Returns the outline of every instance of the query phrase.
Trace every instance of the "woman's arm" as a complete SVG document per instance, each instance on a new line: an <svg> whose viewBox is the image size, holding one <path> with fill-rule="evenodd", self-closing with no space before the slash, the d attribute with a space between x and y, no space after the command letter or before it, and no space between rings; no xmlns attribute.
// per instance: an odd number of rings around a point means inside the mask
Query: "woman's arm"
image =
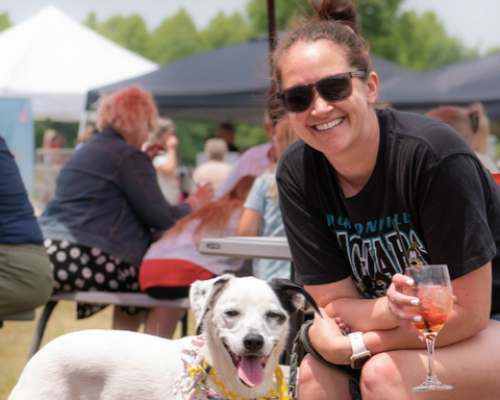
<svg viewBox="0 0 500 400"><path fill-rule="evenodd" d="M260 217L261 213L257 210L249 208L244 208L241 217L238 228L238 236L259 236Z"/></svg>
<svg viewBox="0 0 500 400"><path fill-rule="evenodd" d="M340 281L323 285L305 286L306 290L313 296L319 306L324 308L327 315L331 318L339 318L349 327L351 331L362 331L364 332L379 329L391 329L397 326L393 317L388 311L388 299L384 297L373 299L360 299L356 288L350 276Z"/></svg>
<svg viewBox="0 0 500 400"><path fill-rule="evenodd" d="M457 299L447 322L437 337L436 346L441 347L464 340L478 333L488 326L491 297L491 262L482 267L472 272L452 281L453 292ZM338 364L349 364L349 358L352 353L349 340L341 334L336 324L329 318L322 319L318 317L309 331L309 337L314 348L328 361ZM364 331L363 337L366 347L374 354L393 350L426 348L424 342L417 336L413 330L403 325L393 329ZM349 302L348 298L343 298L346 308L355 313L357 308L368 310L369 308L355 306L356 302ZM350 320L345 322L348 326L351 322L351 331L362 330ZM364 316L358 311L358 318ZM372 309L377 310L377 306Z"/></svg>

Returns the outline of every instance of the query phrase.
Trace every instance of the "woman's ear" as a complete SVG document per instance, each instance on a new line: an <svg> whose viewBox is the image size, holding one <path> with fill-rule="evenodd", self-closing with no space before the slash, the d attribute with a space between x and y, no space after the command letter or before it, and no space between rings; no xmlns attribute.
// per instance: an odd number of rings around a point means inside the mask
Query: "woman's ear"
<svg viewBox="0 0 500 400"><path fill-rule="evenodd" d="M378 76L374 71L370 72L368 77L366 81L367 95L367 100L370 105L374 104L378 97L379 89L379 81Z"/></svg>

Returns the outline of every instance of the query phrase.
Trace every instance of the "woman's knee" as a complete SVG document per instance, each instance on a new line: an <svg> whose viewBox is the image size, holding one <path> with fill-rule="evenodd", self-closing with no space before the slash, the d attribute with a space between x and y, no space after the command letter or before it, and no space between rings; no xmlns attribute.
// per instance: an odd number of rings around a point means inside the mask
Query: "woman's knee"
<svg viewBox="0 0 500 400"><path fill-rule="evenodd" d="M364 366L362 370L360 382L360 387L363 399L374 400L385 400L389 399L388 395L401 383L401 376L397 364L387 353L381 353L372 357Z"/></svg>
<svg viewBox="0 0 500 400"><path fill-rule="evenodd" d="M349 382L347 377L333 368L328 367L318 361L309 355L306 355L300 366L298 390L300 400L305 399L328 400L333 398L337 400L350 399L349 390Z"/></svg>

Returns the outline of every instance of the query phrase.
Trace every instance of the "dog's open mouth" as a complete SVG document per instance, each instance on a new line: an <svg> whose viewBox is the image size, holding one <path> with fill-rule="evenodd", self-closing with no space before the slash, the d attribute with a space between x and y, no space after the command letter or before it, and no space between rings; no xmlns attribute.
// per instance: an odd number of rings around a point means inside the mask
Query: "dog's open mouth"
<svg viewBox="0 0 500 400"><path fill-rule="evenodd" d="M247 355L237 356L224 342L224 345L232 360L237 370L239 379L246 385L250 387L254 387L262 383L265 375L264 370L268 362L269 356Z"/></svg>

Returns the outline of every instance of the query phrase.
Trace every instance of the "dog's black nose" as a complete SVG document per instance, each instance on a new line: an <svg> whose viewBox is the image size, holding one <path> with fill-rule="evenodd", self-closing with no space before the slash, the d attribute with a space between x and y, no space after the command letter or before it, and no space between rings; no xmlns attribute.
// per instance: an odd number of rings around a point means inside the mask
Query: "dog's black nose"
<svg viewBox="0 0 500 400"><path fill-rule="evenodd" d="M249 351L251 352L255 352L263 348L264 343L264 339L261 335L255 334L248 334L243 338L245 348Z"/></svg>

